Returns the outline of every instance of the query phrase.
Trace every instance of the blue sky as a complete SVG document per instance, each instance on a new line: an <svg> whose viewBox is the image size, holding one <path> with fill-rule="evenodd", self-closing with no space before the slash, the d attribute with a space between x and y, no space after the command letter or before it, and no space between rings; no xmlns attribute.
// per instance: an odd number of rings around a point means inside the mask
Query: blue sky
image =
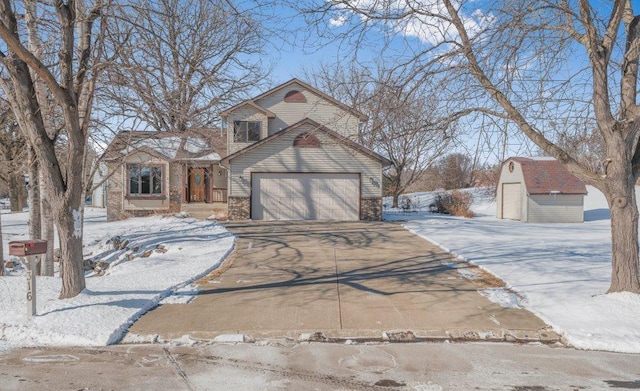
<svg viewBox="0 0 640 391"><path fill-rule="evenodd" d="M267 18L266 27L272 31L284 32L281 37L276 35L271 37L269 52L266 59L273 66L270 79L271 85L276 85L295 77L304 79L303 70L312 68L320 63L329 64L349 63L351 55L348 44L343 41L330 42L320 40L312 28L308 26L301 16L296 15L294 11L284 8L274 9L262 9L263 14L272 14ZM369 64L381 60L393 61L396 57L380 50L384 42L383 35L374 31L369 33L367 41L370 45L366 48L360 47L359 60ZM532 154L537 152L535 147L516 131L514 137L507 140L507 156ZM483 132L472 132L464 143L459 144L462 149L468 149L472 154L480 137L480 144L502 143L494 128L494 135L480 134ZM399 34L397 39L392 42L391 48L402 52L403 37ZM408 38L413 50L418 49L427 45L415 38ZM631 0L636 11L640 11L640 0ZM483 1L473 1L472 6L481 6ZM323 22L323 27L327 27L329 23L329 15ZM469 127L477 127L477 123L465 124ZM491 161L501 156L495 156L486 158ZM322 4L322 0L318 0L318 4Z"/></svg>

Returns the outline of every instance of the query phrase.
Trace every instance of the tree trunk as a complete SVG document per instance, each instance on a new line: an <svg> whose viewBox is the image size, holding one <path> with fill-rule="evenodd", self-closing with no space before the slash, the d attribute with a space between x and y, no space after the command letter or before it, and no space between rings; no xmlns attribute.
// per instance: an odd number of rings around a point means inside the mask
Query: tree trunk
<svg viewBox="0 0 640 391"><path fill-rule="evenodd" d="M85 287L83 260L82 235L82 208L75 211L71 208L66 209L68 213L56 213L65 209L64 207L54 210L59 237L66 240L60 240L61 257L60 262L60 274L62 278L62 289L60 295L61 299L74 297L82 291Z"/></svg>
<svg viewBox="0 0 640 391"><path fill-rule="evenodd" d="M46 255L42 260L40 264L40 276L54 276L54 252L55 246L54 239L54 225L53 216L50 203L48 198L49 196L45 188L44 182L41 177L41 197L42 231L42 238L47 240L47 251Z"/></svg>
<svg viewBox="0 0 640 391"><path fill-rule="evenodd" d="M30 146L28 159L29 165L28 169L29 177L28 191L29 205L29 236L31 240L41 239L41 213L39 179L39 164L34 150Z"/></svg>
<svg viewBox="0 0 640 391"><path fill-rule="evenodd" d="M635 178L632 172L632 165L626 162L624 140L616 139L611 140L613 147L608 148L610 156L616 156L607 167L604 192L608 202L611 214L612 258L612 267L611 284L608 293L626 291L640 293L639 254L639 246L638 229L639 215L635 193Z"/></svg>
<svg viewBox="0 0 640 391"><path fill-rule="evenodd" d="M3 247L3 237L2 233L1 216L1 211L0 214L0 276L4 276L4 266Z"/></svg>
<svg viewBox="0 0 640 391"><path fill-rule="evenodd" d="M393 193L393 197L392 208L398 208L399 202L399 196L400 196L399 192L395 191Z"/></svg>
<svg viewBox="0 0 640 391"><path fill-rule="evenodd" d="M24 209L26 201L26 191L24 181L24 177L20 173L16 172L9 173L9 181L10 203L12 212L22 212Z"/></svg>

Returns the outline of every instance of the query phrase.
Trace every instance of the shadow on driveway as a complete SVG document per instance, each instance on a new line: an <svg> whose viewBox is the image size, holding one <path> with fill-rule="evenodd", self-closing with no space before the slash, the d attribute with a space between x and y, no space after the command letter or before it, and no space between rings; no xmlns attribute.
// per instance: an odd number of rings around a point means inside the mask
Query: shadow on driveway
<svg viewBox="0 0 640 391"><path fill-rule="evenodd" d="M197 298L188 305L164 305L142 317L131 329L130 334L159 334L167 339L189 334L195 337L209 338L222 333L243 333L255 336L284 336L297 337L297 333L321 331L327 335L356 337L380 335L384 330L415 330L423 333L444 336L467 331L506 330L543 330L548 326L524 309L500 307L479 294L478 290L492 285L492 281L466 279L450 264L458 262L448 253L411 233L396 223L374 222L244 222L226 224L227 229L238 237L232 265L227 271L204 281Z"/></svg>

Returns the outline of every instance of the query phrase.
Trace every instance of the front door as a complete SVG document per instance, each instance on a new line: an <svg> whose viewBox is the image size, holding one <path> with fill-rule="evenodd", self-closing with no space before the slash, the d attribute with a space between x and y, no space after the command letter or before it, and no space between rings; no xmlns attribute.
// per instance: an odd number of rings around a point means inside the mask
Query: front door
<svg viewBox="0 0 640 391"><path fill-rule="evenodd" d="M205 168L193 168L190 170L189 181L189 186L190 202L201 202L205 200Z"/></svg>

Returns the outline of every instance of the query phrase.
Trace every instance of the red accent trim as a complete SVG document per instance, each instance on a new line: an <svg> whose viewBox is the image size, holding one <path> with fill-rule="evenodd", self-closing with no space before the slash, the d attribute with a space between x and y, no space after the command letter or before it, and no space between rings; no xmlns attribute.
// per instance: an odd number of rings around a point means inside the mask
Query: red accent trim
<svg viewBox="0 0 640 391"><path fill-rule="evenodd" d="M300 134L294 139L293 144L294 147L309 148L319 148L321 143L319 139L313 134L305 132Z"/></svg>
<svg viewBox="0 0 640 391"><path fill-rule="evenodd" d="M284 98L284 102L291 103L305 103L307 102L306 98L301 92L296 90L292 90L292 91L287 92Z"/></svg>

